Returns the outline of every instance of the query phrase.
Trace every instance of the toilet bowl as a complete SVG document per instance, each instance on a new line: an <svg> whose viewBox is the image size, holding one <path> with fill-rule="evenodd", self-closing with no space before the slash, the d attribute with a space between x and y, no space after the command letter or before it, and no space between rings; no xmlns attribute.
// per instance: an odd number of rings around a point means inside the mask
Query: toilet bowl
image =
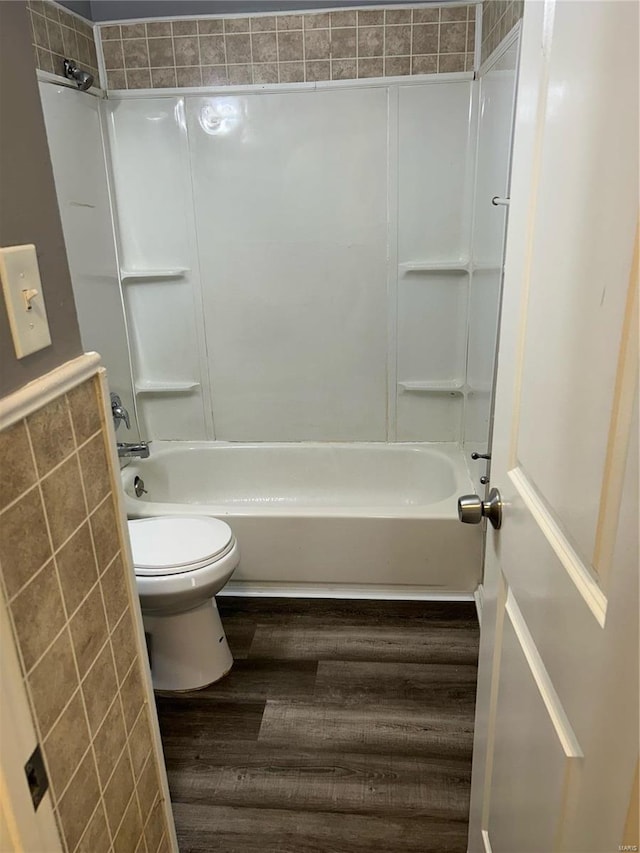
<svg viewBox="0 0 640 853"><path fill-rule="evenodd" d="M179 691L198 689L219 680L230 670L233 662L214 597L228 581L239 562L239 548L230 527L220 520L203 516L159 516L150 518L132 520L128 523L136 578L149 654L153 685L156 690Z"/></svg>

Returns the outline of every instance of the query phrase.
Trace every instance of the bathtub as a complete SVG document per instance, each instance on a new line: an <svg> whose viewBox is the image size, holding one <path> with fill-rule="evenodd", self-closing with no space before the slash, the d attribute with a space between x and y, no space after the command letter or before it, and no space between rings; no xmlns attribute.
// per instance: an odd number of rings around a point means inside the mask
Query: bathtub
<svg viewBox="0 0 640 853"><path fill-rule="evenodd" d="M456 445L402 444L241 444L218 442L153 442L148 460L133 460L121 471L128 517L132 518L170 514L204 514L224 519L232 528L240 544L241 562L225 591L229 593L393 597L471 597L481 578L482 527L459 524L457 517L457 495L474 491L460 450ZM138 498L133 487L136 476L142 479L147 493Z"/></svg>

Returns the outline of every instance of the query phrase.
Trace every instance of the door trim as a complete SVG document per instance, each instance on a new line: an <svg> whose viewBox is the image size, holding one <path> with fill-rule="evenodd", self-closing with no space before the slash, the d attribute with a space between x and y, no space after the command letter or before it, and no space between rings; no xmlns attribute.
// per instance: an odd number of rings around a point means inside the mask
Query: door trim
<svg viewBox="0 0 640 853"><path fill-rule="evenodd" d="M510 588L507 593L505 609L508 616L539 692L565 754L568 759L585 757L559 697L537 648L514 596Z"/></svg>
<svg viewBox="0 0 640 853"><path fill-rule="evenodd" d="M546 506L522 468L516 467L507 473L525 505L536 520L543 535L601 627L605 625L607 605L606 597L589 571L585 567L585 562L570 542L550 511Z"/></svg>

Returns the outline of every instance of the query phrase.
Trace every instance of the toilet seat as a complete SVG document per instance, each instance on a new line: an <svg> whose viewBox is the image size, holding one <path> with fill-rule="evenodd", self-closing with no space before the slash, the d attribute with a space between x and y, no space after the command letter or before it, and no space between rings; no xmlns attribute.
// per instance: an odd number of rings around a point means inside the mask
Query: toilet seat
<svg viewBox="0 0 640 853"><path fill-rule="evenodd" d="M136 577L154 577L188 573L212 565L225 558L236 545L230 526L221 520L205 516L159 516L150 518L131 520L128 523Z"/></svg>

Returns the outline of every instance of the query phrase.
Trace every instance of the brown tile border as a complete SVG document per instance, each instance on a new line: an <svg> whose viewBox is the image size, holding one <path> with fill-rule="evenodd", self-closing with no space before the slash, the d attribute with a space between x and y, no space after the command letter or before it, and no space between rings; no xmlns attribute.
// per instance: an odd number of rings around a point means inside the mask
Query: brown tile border
<svg viewBox="0 0 640 853"><path fill-rule="evenodd" d="M282 13L186 20L154 21L96 27L104 55L109 89L163 88L238 85L267 85L470 71L474 69L476 4L453 6L359 9L329 12Z"/></svg>
<svg viewBox="0 0 640 853"><path fill-rule="evenodd" d="M27 0L27 7L31 22L32 40L37 69L64 77L62 65L64 58L73 59L80 66L94 76L96 86L99 86L98 60L92 23L48 0Z"/></svg>
<svg viewBox="0 0 640 853"><path fill-rule="evenodd" d="M484 0L482 8L482 26L480 62L484 62L516 24L522 18L524 9L524 0Z"/></svg>

